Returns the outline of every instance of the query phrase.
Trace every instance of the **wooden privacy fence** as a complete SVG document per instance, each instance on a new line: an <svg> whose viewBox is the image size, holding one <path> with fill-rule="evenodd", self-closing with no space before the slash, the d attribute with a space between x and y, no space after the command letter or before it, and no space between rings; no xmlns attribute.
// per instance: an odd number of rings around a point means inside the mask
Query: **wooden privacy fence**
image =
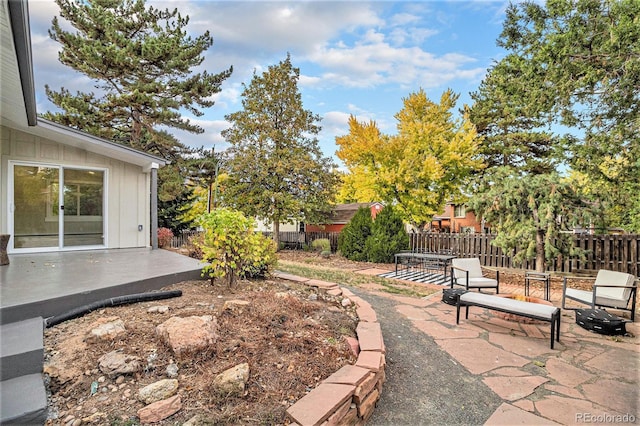
<svg viewBox="0 0 640 426"><path fill-rule="evenodd" d="M546 267L546 271L555 272L574 273L604 269L626 272L636 276L640 275L640 235L595 235L577 234L572 236L575 246L584 252L583 257L559 257ZM491 244L496 236L491 234L455 234L427 233L425 234L410 234L411 240L411 249L417 251L448 252L459 257L478 257L484 266L535 270L535 261L526 261L520 265L515 265L511 256L505 253L498 247Z"/></svg>
<svg viewBox="0 0 640 426"><path fill-rule="evenodd" d="M310 246L314 240L326 238L330 243L332 252L336 252L338 248L338 239L339 233L335 232L279 232L280 244L286 248L295 249L302 249L306 246ZM271 238L273 234L272 232L264 232L265 235Z"/></svg>
<svg viewBox="0 0 640 426"><path fill-rule="evenodd" d="M595 235L577 234L572 236L575 246L584 252L584 257L559 257L545 268L550 272L577 273L595 271L602 269L626 272L640 277L640 234L618 235ZM511 256L505 253L498 247L491 244L496 236L492 234L463 234L425 233L423 234L410 234L411 250L417 251L449 253L458 257L478 257L483 265L491 267L535 270L535 261L526 261L520 265L515 265ZM324 238L329 239L332 251L337 252L339 232L279 232L280 240L283 247L293 249L303 249L317 239ZM179 247L187 243L189 237L199 233L195 231L189 231L173 237L172 247ZM272 233L268 232L264 235L271 237Z"/></svg>

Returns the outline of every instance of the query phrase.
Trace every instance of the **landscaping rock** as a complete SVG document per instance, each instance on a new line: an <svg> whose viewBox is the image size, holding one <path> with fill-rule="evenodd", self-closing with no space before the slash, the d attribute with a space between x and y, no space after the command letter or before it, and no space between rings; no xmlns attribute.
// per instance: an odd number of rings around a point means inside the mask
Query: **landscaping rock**
<svg viewBox="0 0 640 426"><path fill-rule="evenodd" d="M223 306L223 310L234 310L241 309L249 305L249 301L239 300L229 300L225 302Z"/></svg>
<svg viewBox="0 0 640 426"><path fill-rule="evenodd" d="M98 359L99 367L100 371L112 378L119 376L117 375L131 374L138 372L142 370L142 359L136 356L125 354L118 350L107 353Z"/></svg>
<svg viewBox="0 0 640 426"><path fill-rule="evenodd" d="M153 403L141 409L137 412L141 424L154 423L165 419L178 412L182 407L180 395L173 396L173 397Z"/></svg>
<svg viewBox="0 0 640 426"><path fill-rule="evenodd" d="M249 367L248 363L243 363L231 368L216 376L212 383L215 389L220 393L226 395L242 395L249 377Z"/></svg>
<svg viewBox="0 0 640 426"><path fill-rule="evenodd" d="M172 396L177 392L179 384L177 379L162 379L139 390L138 399L146 404L150 404L162 400L166 399Z"/></svg>
<svg viewBox="0 0 640 426"><path fill-rule="evenodd" d="M217 332L218 327L215 318L211 316L194 316L185 318L177 317L173 317L156 327L156 333L172 350L178 356L185 353L190 353L207 348L215 343L218 337Z"/></svg>
<svg viewBox="0 0 640 426"><path fill-rule="evenodd" d="M96 343L100 341L104 341L113 340L127 332L124 322L119 317L110 317L106 318L101 318L92 325L84 340L89 343Z"/></svg>
<svg viewBox="0 0 640 426"><path fill-rule="evenodd" d="M170 378L176 378L178 375L179 370L178 366L174 363L170 363L166 368L166 375Z"/></svg>

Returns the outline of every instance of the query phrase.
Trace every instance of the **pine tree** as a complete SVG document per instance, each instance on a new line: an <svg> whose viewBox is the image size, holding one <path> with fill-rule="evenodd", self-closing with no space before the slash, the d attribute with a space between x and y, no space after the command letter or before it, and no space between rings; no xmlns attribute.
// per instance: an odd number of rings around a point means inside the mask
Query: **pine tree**
<svg viewBox="0 0 640 426"><path fill-rule="evenodd" d="M371 235L366 239L365 249L368 261L376 263L393 263L395 254L403 250L409 249L410 244L410 240L402 220L398 215L392 206L386 206L376 217L373 222Z"/></svg>
<svg viewBox="0 0 640 426"><path fill-rule="evenodd" d="M366 244L367 239L371 234L373 223L370 209L366 207L360 207L349 223L343 228L339 235L338 242L338 249L342 255L348 259L356 261L367 261Z"/></svg>
<svg viewBox="0 0 640 426"><path fill-rule="evenodd" d="M254 74L250 83L244 86L242 97L243 109L224 117L233 125L222 133L231 146L227 151L229 157L227 164L229 178L225 186L225 201L249 216L270 221L273 225L274 239L278 244L279 223L303 220L308 223L317 223L328 213L338 178L333 170L335 166L330 158L322 156L316 136L320 129L318 124L320 117L305 109L297 86L300 70L294 67L288 54L286 59L277 65L271 66L261 75Z"/></svg>
<svg viewBox="0 0 640 426"><path fill-rule="evenodd" d="M203 54L214 42L208 31L194 38L187 36L186 27L190 18L181 16L176 9L172 11L146 7L144 0L94 0L88 1L56 0L60 8L60 15L74 27L75 31L64 30L57 16L53 19L50 37L63 45L58 58L63 63L94 80L96 93L72 93L63 87L59 92L46 86L47 97L62 111L45 113L45 118L172 160L178 157L184 147L174 137L158 129L163 126L201 134L204 129L182 117L181 109L186 110L199 117L204 113L199 109L213 106L212 96L220 91L221 84L232 73L232 68L215 75L207 72L193 73L192 69L201 65L204 59Z"/></svg>

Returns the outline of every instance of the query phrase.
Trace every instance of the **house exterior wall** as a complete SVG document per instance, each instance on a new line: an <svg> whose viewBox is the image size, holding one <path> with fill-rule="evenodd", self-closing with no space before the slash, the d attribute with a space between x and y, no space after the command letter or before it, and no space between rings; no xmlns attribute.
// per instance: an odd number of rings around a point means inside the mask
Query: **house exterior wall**
<svg viewBox="0 0 640 426"><path fill-rule="evenodd" d="M346 225L347 224L332 224L316 225L312 225L308 224L307 226L306 224L306 231L309 232L341 232L342 230Z"/></svg>
<svg viewBox="0 0 640 426"><path fill-rule="evenodd" d="M260 220L256 220L255 226L255 230L259 232L273 232L273 224L267 221ZM293 223L280 223L279 228L280 232L299 232L300 222L297 221Z"/></svg>
<svg viewBox="0 0 640 426"><path fill-rule="evenodd" d="M438 232L465 233L463 232L479 233L483 232L481 223L477 219L474 212L466 208L464 216L455 216L456 205L452 204L447 204L445 207L445 214L437 221L434 220L431 225L431 230Z"/></svg>
<svg viewBox="0 0 640 426"><path fill-rule="evenodd" d="M347 223L326 223L328 224L306 225L306 232L341 232ZM384 207L381 203L375 202L369 206L370 211L372 220L374 220ZM350 212L349 216L349 220L356 214L357 210L356 208Z"/></svg>
<svg viewBox="0 0 640 426"><path fill-rule="evenodd" d="M0 126L0 233L9 233L9 210L7 206L9 199L9 161L16 161L44 165L103 169L107 175L104 190L106 194L105 200L106 248L148 247L150 243L150 174L146 173L138 166L96 154L51 140L36 136L5 126ZM138 225L142 225L142 232L138 231Z"/></svg>

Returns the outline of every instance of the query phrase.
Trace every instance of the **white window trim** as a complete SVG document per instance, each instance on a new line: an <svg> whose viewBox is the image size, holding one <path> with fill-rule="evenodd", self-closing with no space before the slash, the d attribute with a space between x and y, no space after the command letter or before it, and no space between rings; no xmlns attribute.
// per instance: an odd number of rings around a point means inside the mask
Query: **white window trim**
<svg viewBox="0 0 640 426"><path fill-rule="evenodd" d="M81 170L93 170L103 172L103 233L102 244L98 245L91 245L67 247L63 247L63 222L60 220L59 242L58 246L25 248L14 248L14 238L10 239L7 249L9 253L29 253L59 251L72 251L98 249L103 249L109 247L108 234L108 219L109 169L105 167L96 167L35 161L8 160L7 165L7 208L6 212L7 216L7 229L10 234L14 236L14 221L13 212L15 208L14 204L14 166L46 167L58 168L60 172L60 180L63 181L63 168ZM63 197L61 190L59 197ZM61 206L64 200L60 199Z"/></svg>

